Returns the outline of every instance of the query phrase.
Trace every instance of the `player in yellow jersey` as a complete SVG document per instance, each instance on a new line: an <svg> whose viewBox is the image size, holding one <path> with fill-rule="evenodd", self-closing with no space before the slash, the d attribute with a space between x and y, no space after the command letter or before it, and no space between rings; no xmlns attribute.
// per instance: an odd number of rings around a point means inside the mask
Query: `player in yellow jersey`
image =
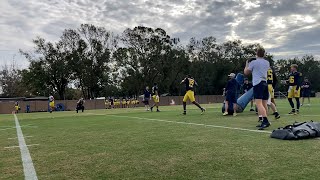
<svg viewBox="0 0 320 180"><path fill-rule="evenodd" d="M202 108L198 102L196 102L194 94L194 86L195 86L199 85L197 83L191 75L187 75L187 77L186 78L182 80L180 84L182 84L184 83L186 87L186 91L185 95L183 99L183 111L184 109L183 115L186 115L186 102L189 100L201 110L201 114L203 114L205 112L205 108Z"/></svg>
<svg viewBox="0 0 320 180"><path fill-rule="evenodd" d="M14 105L15 107L15 112L17 115L20 109L19 102L17 100Z"/></svg>

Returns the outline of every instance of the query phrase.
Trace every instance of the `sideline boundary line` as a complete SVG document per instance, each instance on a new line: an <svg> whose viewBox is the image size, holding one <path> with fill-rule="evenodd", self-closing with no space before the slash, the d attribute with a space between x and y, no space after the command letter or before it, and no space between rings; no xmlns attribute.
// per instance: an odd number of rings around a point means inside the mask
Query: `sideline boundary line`
<svg viewBox="0 0 320 180"><path fill-rule="evenodd" d="M36 173L28 147L26 144L21 128L19 121L15 113L14 116L16 126L17 134L21 156L22 161L23 165L23 169L25 178L25 180L38 180Z"/></svg>
<svg viewBox="0 0 320 180"><path fill-rule="evenodd" d="M256 130L242 128L230 127L226 126L222 126L207 124L196 123L192 123L177 121L173 121L158 119L145 118L139 117L126 116L116 115L108 115L106 116L121 117L126 118L137 119L151 121L165 122L170 123L182 124L191 125L201 126L208 127L218 128L227 129L235 130L246 131L253 132L264 133L271 134L271 132L270 131Z"/></svg>

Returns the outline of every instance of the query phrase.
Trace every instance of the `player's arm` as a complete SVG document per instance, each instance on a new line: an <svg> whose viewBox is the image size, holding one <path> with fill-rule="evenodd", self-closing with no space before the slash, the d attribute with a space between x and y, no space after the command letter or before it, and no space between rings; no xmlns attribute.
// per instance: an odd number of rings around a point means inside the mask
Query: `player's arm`
<svg viewBox="0 0 320 180"><path fill-rule="evenodd" d="M302 73L300 73L296 76L297 80L297 84L296 89L298 91L301 86L302 82Z"/></svg>
<svg viewBox="0 0 320 180"><path fill-rule="evenodd" d="M244 70L244 74L247 75L251 74L252 72L252 63L249 63L249 61L246 61L246 65Z"/></svg>
<svg viewBox="0 0 320 180"><path fill-rule="evenodd" d="M187 78L183 79L180 83L180 84L185 83L186 79Z"/></svg>
<svg viewBox="0 0 320 180"><path fill-rule="evenodd" d="M198 84L195 80L194 82L194 85L197 86L198 86Z"/></svg>
<svg viewBox="0 0 320 180"><path fill-rule="evenodd" d="M272 84L273 88L275 88L278 82L278 80L275 72L274 71L273 69L273 80Z"/></svg>

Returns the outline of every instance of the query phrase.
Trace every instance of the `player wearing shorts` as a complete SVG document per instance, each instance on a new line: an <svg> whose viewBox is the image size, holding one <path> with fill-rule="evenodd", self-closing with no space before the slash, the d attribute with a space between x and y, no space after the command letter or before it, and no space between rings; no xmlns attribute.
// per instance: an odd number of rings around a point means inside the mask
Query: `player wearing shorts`
<svg viewBox="0 0 320 180"><path fill-rule="evenodd" d="M257 57L246 62L246 66L244 70L245 75L248 75L252 73L253 89L255 102L258 110L259 118L262 122L256 127L258 127L260 131L270 126L270 122L268 120L267 114L269 94L268 90L267 77L267 73L269 68L270 70L270 62L265 59L264 58L265 54L265 50L262 48L258 48L256 53Z"/></svg>
<svg viewBox="0 0 320 180"><path fill-rule="evenodd" d="M154 104L151 108L150 106L151 113L152 112L154 107L158 108L157 109L157 112L160 112L159 107L159 101L160 103L159 95L159 91L157 83L154 83L153 87L152 88L152 98L154 102Z"/></svg>
<svg viewBox="0 0 320 180"><path fill-rule="evenodd" d="M288 92L288 100L292 110L289 114L293 114L295 115L299 113L300 103L300 95L301 79L302 75L301 73L297 71L298 67L298 65L294 64L292 64L290 70L291 72L289 76L289 80L287 81L289 85ZM293 98L297 99L296 100L296 110L294 107Z"/></svg>
<svg viewBox="0 0 320 180"><path fill-rule="evenodd" d="M307 79L309 78L305 78L303 83L302 86L302 102L301 106L303 106L305 98L308 98L308 104L306 105L310 106L310 102L311 88L311 84L309 80Z"/></svg>
<svg viewBox="0 0 320 180"><path fill-rule="evenodd" d="M197 86L197 82L190 76L192 75L187 75L187 77L186 78L182 80L180 84L182 84L184 83L186 88L186 92L184 97L183 100L183 111L184 109L183 115L186 115L186 102L189 100L201 110L201 114L203 114L205 112L205 108L202 108L198 102L196 102L194 94L194 86Z"/></svg>

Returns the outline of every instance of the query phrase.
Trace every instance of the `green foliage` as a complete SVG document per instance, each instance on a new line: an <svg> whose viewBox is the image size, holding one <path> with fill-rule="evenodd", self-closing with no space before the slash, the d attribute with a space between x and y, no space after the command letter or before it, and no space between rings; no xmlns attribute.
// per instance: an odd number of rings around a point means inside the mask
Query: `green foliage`
<svg viewBox="0 0 320 180"><path fill-rule="evenodd" d="M160 89L160 94L181 95L185 90L179 83L187 74L191 74L197 81L199 86L196 90L196 94L221 94L227 80L227 75L232 72L237 73L243 71L246 60L255 56L255 50L262 45L256 44L244 44L239 40L218 43L212 35L201 39L191 38L189 43L185 46L180 43L180 39L171 37L164 29L139 26L132 29L127 29L119 36L115 36L104 28L83 23L78 29L65 29L57 42L48 42L44 39L39 37L34 40L35 48L33 53L21 51L30 61L29 69L21 71L21 81L32 95L41 95L58 94L60 99L66 98L66 90L69 86L80 91L83 97L87 99L102 96L132 96L141 94L145 86L152 86L156 81ZM295 63L299 65L299 70L310 79L314 90L320 90L320 81L316 78L320 70L319 63L313 56L275 61L272 54L266 54L266 57L274 67L280 80L285 80L288 76L290 64ZM278 83L277 90L285 91L287 87ZM68 94L67 97L74 98Z"/></svg>
<svg viewBox="0 0 320 180"><path fill-rule="evenodd" d="M320 91L320 80L318 76L320 72L320 61L316 60L314 56L310 55L306 55L300 58L287 59L283 59L276 61L275 65L277 73L277 77L281 80L287 80L290 72L290 67L293 63L298 65L298 71L302 73L304 79L306 76L312 84L312 89L316 91ZM287 90L287 86L283 84L279 84L278 86L278 90L282 91L286 91Z"/></svg>

